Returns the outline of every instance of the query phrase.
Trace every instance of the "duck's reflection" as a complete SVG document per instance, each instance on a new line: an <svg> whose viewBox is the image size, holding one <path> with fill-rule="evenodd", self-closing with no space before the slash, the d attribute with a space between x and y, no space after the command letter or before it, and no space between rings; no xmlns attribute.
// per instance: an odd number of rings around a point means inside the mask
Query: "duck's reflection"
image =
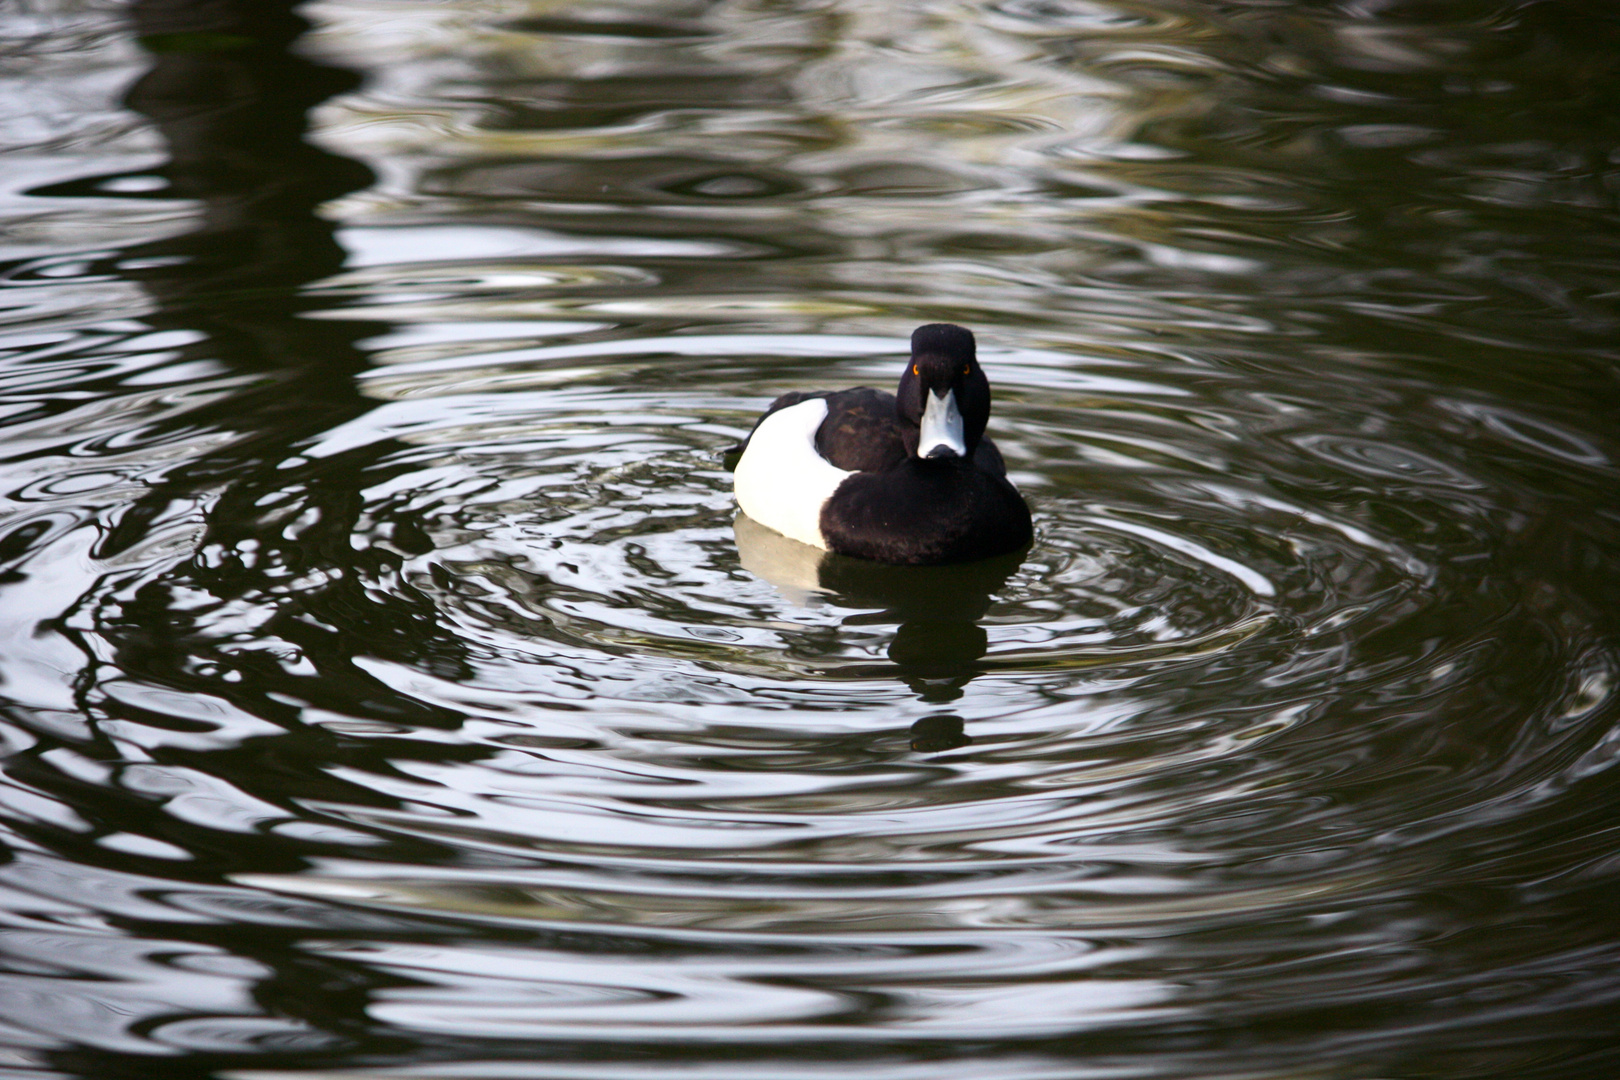
<svg viewBox="0 0 1620 1080"><path fill-rule="evenodd" d="M821 601L852 610L846 625L898 624L887 654L904 682L926 704L943 705L961 698L965 686L982 671L989 638L980 623L994 596L1023 561L1023 551L967 564L916 567L888 565L841 556L791 540L739 513L734 527L742 567L771 584L793 603L808 607ZM959 717L941 713L920 719L911 729L912 747L921 752L938 752L970 743Z"/></svg>

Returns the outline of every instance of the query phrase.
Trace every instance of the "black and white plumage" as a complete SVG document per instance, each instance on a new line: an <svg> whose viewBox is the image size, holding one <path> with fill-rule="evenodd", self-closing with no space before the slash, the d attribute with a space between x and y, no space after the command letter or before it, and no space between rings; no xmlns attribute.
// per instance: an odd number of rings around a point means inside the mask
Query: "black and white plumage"
<svg viewBox="0 0 1620 1080"><path fill-rule="evenodd" d="M735 468L734 489L741 509L756 521L795 540L841 554L895 564L942 564L987 558L1027 547L1033 535L1028 507L1006 476L1001 454L984 434L990 410L990 386L978 363L972 332L951 324L929 324L912 333L912 354L894 395L864 387L841 391L795 392L779 397L756 425Z"/></svg>

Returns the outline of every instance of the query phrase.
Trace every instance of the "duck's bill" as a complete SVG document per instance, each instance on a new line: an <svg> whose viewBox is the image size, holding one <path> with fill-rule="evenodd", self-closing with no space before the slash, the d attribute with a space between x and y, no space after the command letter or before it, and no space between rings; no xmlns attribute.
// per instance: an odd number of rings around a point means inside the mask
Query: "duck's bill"
<svg viewBox="0 0 1620 1080"><path fill-rule="evenodd" d="M966 451L963 433L963 422L955 400L954 391L947 389L943 395L926 394L925 408L920 424L918 455L925 458L966 457Z"/></svg>

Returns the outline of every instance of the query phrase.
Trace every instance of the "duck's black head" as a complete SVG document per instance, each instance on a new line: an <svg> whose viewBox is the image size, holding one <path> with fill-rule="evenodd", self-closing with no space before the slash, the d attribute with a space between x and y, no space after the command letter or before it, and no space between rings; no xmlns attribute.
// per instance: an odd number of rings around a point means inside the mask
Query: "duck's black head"
<svg viewBox="0 0 1620 1080"><path fill-rule="evenodd" d="M930 324L918 328L911 337L912 355L897 389L897 413L907 428L907 445L920 458L971 457L985 430L990 410L990 393L988 381L977 361L974 336L968 329L952 324ZM919 430L916 447L910 445L910 428Z"/></svg>

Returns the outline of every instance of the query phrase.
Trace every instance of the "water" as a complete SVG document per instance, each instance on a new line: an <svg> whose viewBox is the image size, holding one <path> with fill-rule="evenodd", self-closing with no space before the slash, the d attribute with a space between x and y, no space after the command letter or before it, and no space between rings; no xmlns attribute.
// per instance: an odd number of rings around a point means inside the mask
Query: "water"
<svg viewBox="0 0 1620 1080"><path fill-rule="evenodd" d="M0 1077L639 1079L1190 1078L1607 1078L1620 1066L1620 706L1616 146L1620 25L1602 4L1035 2L887 5L851 0L560 6L529 0L326 0L291 18L275 6L22 0L2 9L0 388L0 818L10 859L0 871ZM991 429L1036 514L1037 543L1023 560L914 571L826 559L735 519L724 452L784 389L894 382L909 329L939 319L974 327L997 397Z"/></svg>

